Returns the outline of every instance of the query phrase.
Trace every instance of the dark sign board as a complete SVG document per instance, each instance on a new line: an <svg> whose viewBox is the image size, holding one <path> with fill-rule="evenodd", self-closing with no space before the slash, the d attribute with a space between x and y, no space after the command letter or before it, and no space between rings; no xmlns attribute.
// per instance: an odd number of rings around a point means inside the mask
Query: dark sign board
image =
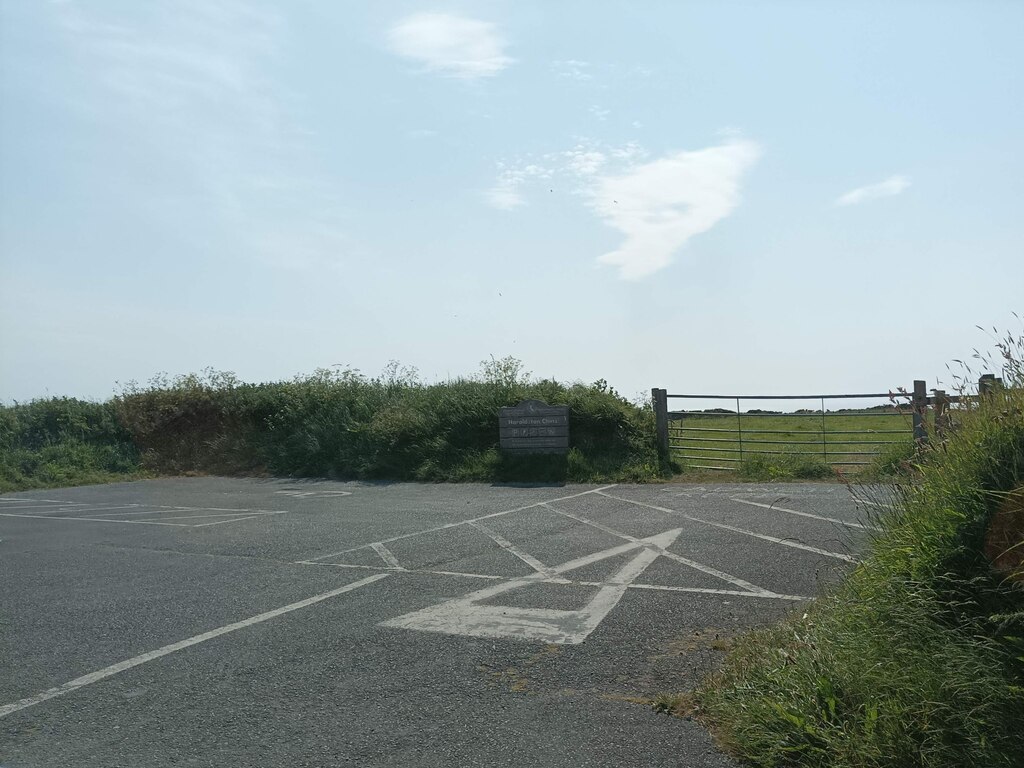
<svg viewBox="0 0 1024 768"><path fill-rule="evenodd" d="M516 406L500 408L499 427L500 446L502 451L519 454L532 453L567 453L569 445L569 406L551 406L539 400L524 400Z"/></svg>

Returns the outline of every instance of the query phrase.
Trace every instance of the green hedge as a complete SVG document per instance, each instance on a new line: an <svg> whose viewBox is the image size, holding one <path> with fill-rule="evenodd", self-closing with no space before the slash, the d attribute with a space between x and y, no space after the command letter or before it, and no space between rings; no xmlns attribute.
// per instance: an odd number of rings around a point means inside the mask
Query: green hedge
<svg viewBox="0 0 1024 768"><path fill-rule="evenodd" d="M96 404L67 399L39 401L0 409L0 476L7 489L88 481L90 471L101 481L118 472L264 474L287 476L434 481L649 480L663 473L655 443L651 409L631 404L604 383L567 385L548 380L535 381L522 374L516 361L508 359L486 364L481 377L428 385L420 383L411 372L392 366L380 377L370 378L353 371L321 371L286 382L247 385L230 374L214 372L153 380L146 386L131 384L111 402ZM497 409L530 398L570 407L571 444L568 456L504 458L498 449Z"/></svg>

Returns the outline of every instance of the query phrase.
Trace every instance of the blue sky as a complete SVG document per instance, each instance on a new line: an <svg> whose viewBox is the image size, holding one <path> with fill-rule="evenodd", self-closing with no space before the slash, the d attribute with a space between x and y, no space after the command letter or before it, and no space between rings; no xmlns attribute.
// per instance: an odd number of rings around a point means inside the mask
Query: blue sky
<svg viewBox="0 0 1024 768"><path fill-rule="evenodd" d="M1024 310L1024 46L1024 4L1008 2L704 2L383 2L0 2L0 401L58 394L105 399L123 382L214 367L259 382L342 364L376 375L393 358L433 380L475 372L483 359L513 355L536 375L587 381L603 378L630 397L657 385L673 391L885 391L921 378L950 381L945 365L989 343L975 325L1020 328L1010 312Z"/></svg>

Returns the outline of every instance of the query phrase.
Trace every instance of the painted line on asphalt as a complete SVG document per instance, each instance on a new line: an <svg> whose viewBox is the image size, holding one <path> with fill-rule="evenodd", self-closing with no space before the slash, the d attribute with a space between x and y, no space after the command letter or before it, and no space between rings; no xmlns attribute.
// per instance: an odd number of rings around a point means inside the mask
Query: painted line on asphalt
<svg viewBox="0 0 1024 768"><path fill-rule="evenodd" d="M376 574L333 590L215 629L134 657L67 682L30 697L0 707L0 718L60 696L170 654L215 638L315 604L341 594L355 590L385 578L390 574Z"/></svg>
<svg viewBox="0 0 1024 768"><path fill-rule="evenodd" d="M355 569L379 571L386 571L391 574L396 571L416 575L420 574L450 576L489 580L509 580L508 576L449 571L443 570L394 568L382 566L375 566L359 564L317 562L313 561L296 561L295 564L324 567L330 567L348 569Z"/></svg>
<svg viewBox="0 0 1024 768"><path fill-rule="evenodd" d="M553 572L543 563L528 553L518 547L495 531L477 521L473 521L468 525L480 531L490 538L500 547L521 560L539 573L552 576Z"/></svg>
<svg viewBox="0 0 1024 768"><path fill-rule="evenodd" d="M753 584L733 575L689 559L668 550L663 549L659 554L694 569L737 586L752 593L762 595L775 595L772 591ZM560 510L552 506L547 507L552 511L603 531L611 535L630 541L638 541L638 539L625 533L591 520L582 516Z"/></svg>
<svg viewBox="0 0 1024 768"><path fill-rule="evenodd" d="M382 622L380 626L402 629L479 637L541 641L560 644L578 644L583 642L616 606L632 582L676 539L682 529L674 529L648 538L626 543L554 566L549 571L560 574L628 552L635 552L630 560L603 584L585 606L578 610L566 610L500 605L487 602L504 593L546 580L541 572L513 579Z"/></svg>
<svg viewBox="0 0 1024 768"><path fill-rule="evenodd" d="M277 512L249 513L241 512L243 513L217 513L208 515L204 514L194 515L172 516L161 517L160 520L186 520L203 519L222 518L247 519L271 515L282 514ZM171 510L161 510L161 513L171 512Z"/></svg>
<svg viewBox="0 0 1024 768"><path fill-rule="evenodd" d="M446 530L480 521L502 516L535 508L547 503L567 500L604 491L615 487L619 484L611 484L606 486L553 499L539 502L477 517L388 538L375 542L368 543L335 552L308 558L298 562L303 563L323 560L363 549L370 548L375 544L386 544L405 539L430 533Z"/></svg>
<svg viewBox="0 0 1024 768"><path fill-rule="evenodd" d="M386 547L381 543L376 543L370 546L381 558L388 567L395 569L402 569L402 567L394 554Z"/></svg>
<svg viewBox="0 0 1024 768"><path fill-rule="evenodd" d="M204 523L191 525L187 527L195 528L210 527L225 524L240 522L247 520L258 519L267 515L254 514L241 517L234 517L224 520L220 520L208 523Z"/></svg>
<svg viewBox="0 0 1024 768"><path fill-rule="evenodd" d="M43 511L73 511L87 505L61 504L29 504L25 505L5 505L1 508L6 510L17 509L27 509Z"/></svg>
<svg viewBox="0 0 1024 768"><path fill-rule="evenodd" d="M191 527L186 524L176 523L169 523L154 521L130 520L109 519L103 518L73 517L65 517L42 515L33 515L21 513L14 513L0 512L0 516L7 517L36 519L47 520L63 520L85 522L98 522L128 524L159 525L177 527Z"/></svg>
<svg viewBox="0 0 1024 768"><path fill-rule="evenodd" d="M8 503L17 502L27 502L35 504L44 503L66 505L87 505L87 502L78 502L65 500L29 498L11 497L0 498L0 502Z"/></svg>
<svg viewBox="0 0 1024 768"><path fill-rule="evenodd" d="M814 598L803 596L785 595L767 591L760 593L751 592L744 590L728 590L709 588L686 587L636 583L628 585L630 589L634 589L716 595L744 597L749 598L774 599L798 601L808 601ZM603 582L569 582L574 585L584 586L602 586Z"/></svg>
<svg viewBox="0 0 1024 768"><path fill-rule="evenodd" d="M861 504L868 505L890 510L894 509L893 505L889 504L881 503L859 498L855 496L854 498L856 503Z"/></svg>
<svg viewBox="0 0 1024 768"><path fill-rule="evenodd" d="M760 539L768 542L846 561L852 563L858 563L857 559L847 555L805 545L795 541L774 537L740 528L695 517L679 511L641 502L610 495L598 491L599 495L612 499L636 505L679 516L690 521L699 523Z"/></svg>
<svg viewBox="0 0 1024 768"><path fill-rule="evenodd" d="M814 514L791 509L771 504L767 504L738 498L730 498L731 501L738 503L786 513L832 523L856 529L878 531L882 529L873 526L850 522L839 519Z"/></svg>

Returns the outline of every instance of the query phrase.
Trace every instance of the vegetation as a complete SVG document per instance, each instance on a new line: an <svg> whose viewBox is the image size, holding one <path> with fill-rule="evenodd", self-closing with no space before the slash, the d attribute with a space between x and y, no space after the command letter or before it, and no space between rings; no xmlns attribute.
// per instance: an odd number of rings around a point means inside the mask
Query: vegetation
<svg viewBox="0 0 1024 768"><path fill-rule="evenodd" d="M602 381L587 385L532 379L513 358L486 361L477 377L427 385L419 382L414 371L392 363L380 377L368 378L355 371L321 371L286 382L247 385L230 374L211 371L169 379L160 376L144 387L131 383L111 402L99 404L66 399L41 401L0 409L0 490L104 481L145 471L167 474L196 473L242 474L263 473L291 476L433 481L642 481L658 477L668 469L659 463L650 409L629 403ZM503 457L498 448L497 409L529 398L570 406L570 450L567 456Z"/></svg>
<svg viewBox="0 0 1024 768"><path fill-rule="evenodd" d="M106 482L138 476L140 472L139 457L126 430L118 423L113 403L97 404L66 398L55 398L0 408L0 492L38 488Z"/></svg>
<svg viewBox="0 0 1024 768"><path fill-rule="evenodd" d="M876 520L881 529L866 558L845 582L781 625L741 638L721 669L698 693L701 714L715 729L724 747L759 766L1024 766L1021 731L1024 714L1024 388L1023 340L1009 337L999 342L1006 386L957 413L959 428L918 462L915 479L892 489L896 503Z"/></svg>

